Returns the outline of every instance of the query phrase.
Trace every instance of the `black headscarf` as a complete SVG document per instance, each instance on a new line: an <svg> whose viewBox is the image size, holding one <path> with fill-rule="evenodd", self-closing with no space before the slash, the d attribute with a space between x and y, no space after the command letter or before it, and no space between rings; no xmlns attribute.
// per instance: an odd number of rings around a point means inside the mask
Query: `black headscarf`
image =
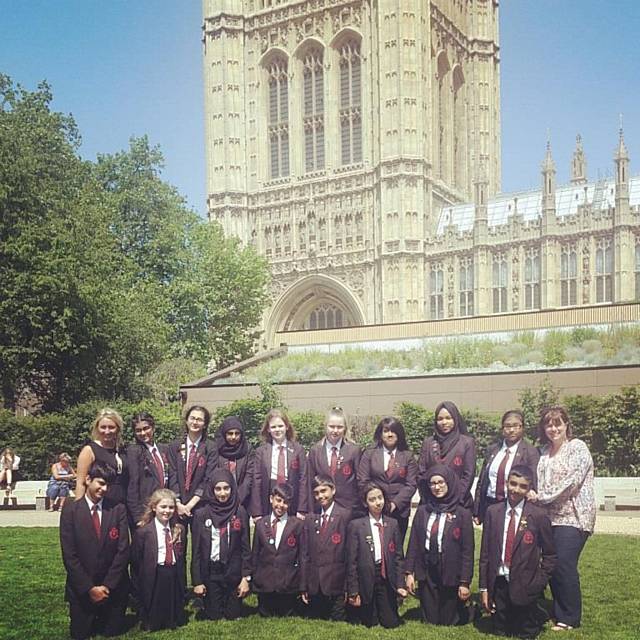
<svg viewBox="0 0 640 640"><path fill-rule="evenodd" d="M426 474L426 483L427 489L426 491L425 502L429 510L437 513L454 511L458 505L460 500L457 475L450 467L441 464L437 464L429 468ZM448 488L447 494L441 498L436 498L431 491L429 483L432 477L437 475L440 476L446 481Z"/></svg>
<svg viewBox="0 0 640 640"><path fill-rule="evenodd" d="M231 416L226 418L221 424L216 435L217 444L219 455L228 460L236 460L244 457L248 454L249 446L246 439L243 426L240 420L237 416ZM235 445L228 444L226 440L226 433L232 429L236 429L240 431L241 436L239 442Z"/></svg>
<svg viewBox="0 0 640 640"><path fill-rule="evenodd" d="M434 438L438 445L440 454L438 458L444 459L449 452L453 449L459 440L460 434L468 434L467 426L457 407L453 402L447 401L443 401L435 408L434 423ZM453 419L454 425L453 429L448 434L441 434L437 426L437 416L443 408L447 410Z"/></svg>
<svg viewBox="0 0 640 640"><path fill-rule="evenodd" d="M239 505L239 499L237 485L233 476L227 469L221 468L217 468L213 472L209 483L205 492L204 498L208 503L208 512L210 513L213 526L219 529L229 522L236 513ZM223 503L219 502L216 497L214 491L214 486L220 482L227 482L231 488L231 494L227 502Z"/></svg>

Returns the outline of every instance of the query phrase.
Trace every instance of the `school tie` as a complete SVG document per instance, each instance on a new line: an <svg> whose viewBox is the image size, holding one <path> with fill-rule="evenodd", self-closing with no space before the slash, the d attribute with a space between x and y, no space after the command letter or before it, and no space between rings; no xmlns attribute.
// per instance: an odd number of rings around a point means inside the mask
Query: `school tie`
<svg viewBox="0 0 640 640"><path fill-rule="evenodd" d="M330 473L333 478L335 478L337 467L338 456L337 453L337 447L332 447L331 452L330 469Z"/></svg>
<svg viewBox="0 0 640 640"><path fill-rule="evenodd" d="M229 460L227 463L228 471L229 469L230 473L234 475L235 478L235 473L237 465L237 462L234 460Z"/></svg>
<svg viewBox="0 0 640 640"><path fill-rule="evenodd" d="M499 466L497 474L496 487L496 501L503 501L505 498L505 478L506 468L510 452L510 451L507 447L504 457Z"/></svg>
<svg viewBox="0 0 640 640"><path fill-rule="evenodd" d="M394 470L395 457L395 453L393 452L392 452L389 457L389 461L388 466L386 472L387 477L390 478L392 477Z"/></svg>
<svg viewBox="0 0 640 640"><path fill-rule="evenodd" d="M438 549L438 535L439 531L440 515L439 513L435 513L435 518L430 530L429 558L430 563L437 563L439 550Z"/></svg>
<svg viewBox="0 0 640 640"><path fill-rule="evenodd" d="M219 529L220 543L220 551L219 558L220 562L226 562L228 555L228 548L227 525L225 525Z"/></svg>
<svg viewBox="0 0 640 640"><path fill-rule="evenodd" d="M168 527L164 529L165 535L165 566L173 565L174 559L172 538L171 537L170 529Z"/></svg>
<svg viewBox="0 0 640 640"><path fill-rule="evenodd" d="M378 533L380 542L381 552L381 576L386 579L386 571L384 551L385 550L384 541L384 533L383 524L379 522L375 523L375 525L378 529Z"/></svg>
<svg viewBox="0 0 640 640"><path fill-rule="evenodd" d="M511 509L511 513L508 527L507 532L505 544L504 559L504 565L508 568L510 567L512 558L513 548L515 537L516 512L515 509Z"/></svg>
<svg viewBox="0 0 640 640"><path fill-rule="evenodd" d="M154 447L152 453L154 460L158 477L161 487L164 487L164 468L156 447Z"/></svg>
<svg viewBox="0 0 640 640"><path fill-rule="evenodd" d="M271 536L275 543L277 532L277 526L280 521L280 518L276 517L272 522L271 529Z"/></svg>
<svg viewBox="0 0 640 640"><path fill-rule="evenodd" d="M284 446L279 446L279 450L277 468L277 484L283 484L286 482L285 465L285 450Z"/></svg>
<svg viewBox="0 0 640 640"><path fill-rule="evenodd" d="M99 540L101 536L101 527L100 518L98 512L98 505L93 505L92 510L92 520L95 533Z"/></svg>
<svg viewBox="0 0 640 640"><path fill-rule="evenodd" d="M190 447L187 464L185 484L185 490L189 491L191 485L193 472L194 470L196 455L196 447L190 444Z"/></svg>
<svg viewBox="0 0 640 640"><path fill-rule="evenodd" d="M326 513L322 513L322 521L320 531L321 536L324 536L326 533L328 525L328 517Z"/></svg>

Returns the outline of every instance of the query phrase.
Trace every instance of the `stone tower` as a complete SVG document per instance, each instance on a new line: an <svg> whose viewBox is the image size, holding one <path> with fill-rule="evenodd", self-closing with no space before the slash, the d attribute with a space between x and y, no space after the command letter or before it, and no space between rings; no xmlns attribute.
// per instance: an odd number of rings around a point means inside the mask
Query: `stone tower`
<svg viewBox="0 0 640 640"><path fill-rule="evenodd" d="M481 173L487 199L500 190L500 98L497 0L203 0L203 29L208 203L209 218L268 258L273 276L273 303L264 318L265 344L273 343L275 331L419 320L434 317L448 316L447 300L436 292L445 288L445 271L427 258L429 239L435 237L441 209L474 199L474 182Z"/></svg>

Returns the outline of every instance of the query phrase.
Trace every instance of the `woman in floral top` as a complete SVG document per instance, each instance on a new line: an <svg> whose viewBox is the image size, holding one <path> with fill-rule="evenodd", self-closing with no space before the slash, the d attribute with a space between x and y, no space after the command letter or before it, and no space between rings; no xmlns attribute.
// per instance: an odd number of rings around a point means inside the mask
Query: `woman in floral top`
<svg viewBox="0 0 640 640"><path fill-rule="evenodd" d="M595 523L594 470L591 454L583 441L572 437L572 426L565 408L557 406L544 410L539 425L539 439L543 445L537 469L538 477L538 493L531 492L530 498L546 508L553 528L553 536L557 554L557 562L550 583L553 599L553 615L556 624L551 628L557 631L567 630L580 625L582 605L579 576L577 567L580 554L589 535L593 532Z"/></svg>

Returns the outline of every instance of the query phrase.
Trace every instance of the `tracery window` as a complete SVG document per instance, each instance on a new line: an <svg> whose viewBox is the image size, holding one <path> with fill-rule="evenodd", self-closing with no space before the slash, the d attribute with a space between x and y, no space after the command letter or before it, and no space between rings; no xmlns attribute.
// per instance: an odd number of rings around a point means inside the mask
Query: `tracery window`
<svg viewBox="0 0 640 640"><path fill-rule="evenodd" d="M572 306L577 304L577 257L576 246L573 244L566 244L561 246L561 271L560 275L561 293L561 306Z"/></svg>
<svg viewBox="0 0 640 640"><path fill-rule="evenodd" d="M340 106L339 113L341 133L341 164L345 165L362 162L362 158L361 85L361 62L360 43L353 38L342 45L339 50L340 62Z"/></svg>
<svg viewBox="0 0 640 640"><path fill-rule="evenodd" d="M288 176L290 172L289 161L289 119L288 96L288 70L287 63L284 59L278 58L271 63L268 68L269 109L268 116L268 133L270 157L270 179Z"/></svg>
<svg viewBox="0 0 640 640"><path fill-rule="evenodd" d="M611 302L613 299L613 250L610 238L601 238L597 240L596 249L596 302Z"/></svg>
<svg viewBox="0 0 640 640"><path fill-rule="evenodd" d="M324 130L324 87L323 52L319 49L314 49L305 56L303 62L303 95L304 109L303 120L305 144L305 171L309 172L324 169L325 163Z"/></svg>
<svg viewBox="0 0 640 640"><path fill-rule="evenodd" d="M444 316L444 271L441 263L431 264L430 277L430 317L433 319L442 319Z"/></svg>
<svg viewBox="0 0 640 640"><path fill-rule="evenodd" d="M525 309L540 309L540 260L539 249L536 247L531 247L526 250L524 265L524 285Z"/></svg>
<svg viewBox="0 0 640 640"><path fill-rule="evenodd" d="M460 303L459 312L460 316L471 316L474 312L474 277L473 258L468 256L461 259L459 273L459 293Z"/></svg>
<svg viewBox="0 0 640 640"><path fill-rule="evenodd" d="M505 253L497 253L493 255L492 276L493 312L496 313L507 312L507 295L508 269Z"/></svg>

